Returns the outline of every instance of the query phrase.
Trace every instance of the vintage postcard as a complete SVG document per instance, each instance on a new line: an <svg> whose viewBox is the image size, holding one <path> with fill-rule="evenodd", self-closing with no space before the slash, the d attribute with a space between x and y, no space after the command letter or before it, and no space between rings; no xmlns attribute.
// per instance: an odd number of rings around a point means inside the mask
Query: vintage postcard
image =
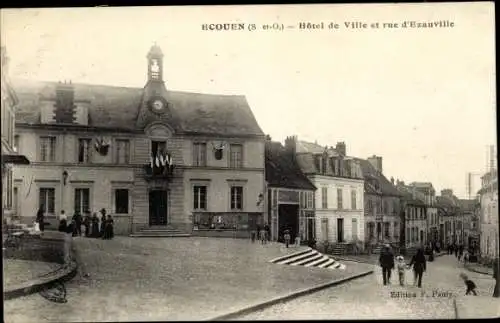
<svg viewBox="0 0 500 323"><path fill-rule="evenodd" d="M499 283L499 229L496 120L495 21L493 2L464 3L128 7L3 9L1 15L2 224L4 315L5 322L99 322L114 321L358 319L444 319L500 317Z"/></svg>

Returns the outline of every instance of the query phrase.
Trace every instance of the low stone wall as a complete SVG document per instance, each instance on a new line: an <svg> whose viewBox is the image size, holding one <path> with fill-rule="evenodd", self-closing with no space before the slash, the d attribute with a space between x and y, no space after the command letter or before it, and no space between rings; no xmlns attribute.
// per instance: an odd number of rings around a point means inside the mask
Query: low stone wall
<svg viewBox="0 0 500 323"><path fill-rule="evenodd" d="M219 230L213 229L215 230L193 230L192 232L192 236L209 237L220 237L235 238L250 239L250 232L246 231L226 230Z"/></svg>
<svg viewBox="0 0 500 323"><path fill-rule="evenodd" d="M49 231L44 233L42 236L38 235L30 235L26 233L19 237L12 239L9 238L9 242L4 245L5 249L3 253L3 258L12 258L25 260L51 262L62 264L65 264L68 260L71 248L72 240L70 236L62 233Z"/></svg>

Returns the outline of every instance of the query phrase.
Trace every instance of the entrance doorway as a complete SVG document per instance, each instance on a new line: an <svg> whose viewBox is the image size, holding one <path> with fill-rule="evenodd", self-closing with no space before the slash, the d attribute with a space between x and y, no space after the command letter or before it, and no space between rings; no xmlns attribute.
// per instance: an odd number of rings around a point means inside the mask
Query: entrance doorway
<svg viewBox="0 0 500 323"><path fill-rule="evenodd" d="M344 220L343 218L339 218L338 220L337 218L337 242L341 243L342 242L344 241Z"/></svg>
<svg viewBox="0 0 500 323"><path fill-rule="evenodd" d="M163 226L167 225L167 211L168 213L167 204L167 199L168 195L167 191L163 190L153 190L149 192L149 226Z"/></svg>
<svg viewBox="0 0 500 323"><path fill-rule="evenodd" d="M308 241L312 241L314 238L315 240L315 219L313 218L308 218L307 221L307 233L306 240Z"/></svg>
<svg viewBox="0 0 500 323"><path fill-rule="evenodd" d="M284 229L288 229L290 231L291 241L294 241L298 233L299 225L299 205L291 204L279 204L278 210L279 216L278 222L279 224L278 241L283 242Z"/></svg>

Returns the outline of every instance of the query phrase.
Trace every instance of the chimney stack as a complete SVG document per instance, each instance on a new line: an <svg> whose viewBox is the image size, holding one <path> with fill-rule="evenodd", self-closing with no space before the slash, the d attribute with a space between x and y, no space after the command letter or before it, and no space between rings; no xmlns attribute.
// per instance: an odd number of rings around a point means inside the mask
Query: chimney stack
<svg viewBox="0 0 500 323"><path fill-rule="evenodd" d="M382 166L382 157L381 157L374 155L372 157L368 157L367 159L370 164L380 173L384 172L383 171Z"/></svg>
<svg viewBox="0 0 500 323"><path fill-rule="evenodd" d="M337 142L335 150L340 154L344 156L346 156L346 147L345 142Z"/></svg>
<svg viewBox="0 0 500 323"><path fill-rule="evenodd" d="M392 176L390 180L392 185L394 185L394 179Z"/></svg>
<svg viewBox="0 0 500 323"><path fill-rule="evenodd" d="M76 109L74 97L74 88L72 84L66 81L63 83L58 83L56 87L56 96L55 113L55 117L56 123L64 123L68 124L75 123L76 119Z"/></svg>
<svg viewBox="0 0 500 323"><path fill-rule="evenodd" d="M285 149L294 159L296 154L297 136L287 136L285 140Z"/></svg>

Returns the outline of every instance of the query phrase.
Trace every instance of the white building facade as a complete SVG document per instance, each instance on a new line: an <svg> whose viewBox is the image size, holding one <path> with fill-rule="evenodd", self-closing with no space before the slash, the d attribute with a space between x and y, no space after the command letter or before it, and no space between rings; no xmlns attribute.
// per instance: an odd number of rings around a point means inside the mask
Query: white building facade
<svg viewBox="0 0 500 323"><path fill-rule="evenodd" d="M482 187L479 192L480 200L480 247L481 257L486 258L493 259L499 256L498 244L499 234L498 228L499 223L498 196L498 174L496 168L486 174L481 178L482 182Z"/></svg>

